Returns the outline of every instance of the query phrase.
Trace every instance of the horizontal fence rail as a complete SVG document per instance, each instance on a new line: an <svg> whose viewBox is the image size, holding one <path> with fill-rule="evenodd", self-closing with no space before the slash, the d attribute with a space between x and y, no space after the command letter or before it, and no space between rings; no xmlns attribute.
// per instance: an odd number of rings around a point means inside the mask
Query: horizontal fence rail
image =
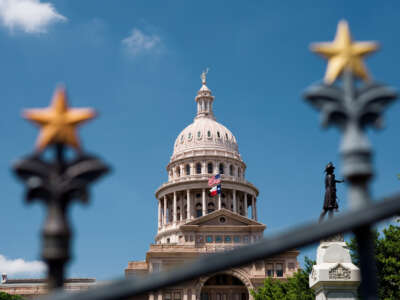
<svg viewBox="0 0 400 300"><path fill-rule="evenodd" d="M172 270L158 273L154 273L145 277L135 277L117 280L109 284L90 289L88 291L70 294L62 291L58 291L39 299L44 300L101 300L124 299L160 289L197 278L206 275L245 265L258 260L267 258L289 250L309 245L336 234L359 230L365 226L370 225L400 213L400 193L363 208L345 213L320 224L314 223L299 226L289 231L264 239L257 243L220 253L206 255L190 263L185 264Z"/></svg>

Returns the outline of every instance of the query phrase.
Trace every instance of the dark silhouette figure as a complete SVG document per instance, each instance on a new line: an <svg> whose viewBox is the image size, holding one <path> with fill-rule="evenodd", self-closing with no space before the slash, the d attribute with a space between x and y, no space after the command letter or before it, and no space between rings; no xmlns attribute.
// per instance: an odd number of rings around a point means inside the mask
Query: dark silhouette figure
<svg viewBox="0 0 400 300"><path fill-rule="evenodd" d="M333 212L334 210L338 211L338 206L336 192L336 183L341 183L345 181L343 180L336 180L335 177L334 170L335 168L331 162L329 162L326 167L325 170L326 174L325 179L325 196L324 200L323 211L320 216L319 221L320 223L323 219L327 212L329 217L329 218L333 217Z"/></svg>

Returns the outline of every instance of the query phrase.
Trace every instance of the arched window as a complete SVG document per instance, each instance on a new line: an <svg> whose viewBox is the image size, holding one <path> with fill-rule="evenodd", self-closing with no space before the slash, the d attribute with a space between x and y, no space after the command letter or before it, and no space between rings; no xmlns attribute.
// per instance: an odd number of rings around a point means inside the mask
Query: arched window
<svg viewBox="0 0 400 300"><path fill-rule="evenodd" d="M211 138L211 131L207 131L207 137L210 138Z"/></svg>
<svg viewBox="0 0 400 300"><path fill-rule="evenodd" d="M207 167L209 175L210 174L214 173L213 172L213 164L212 163L208 163Z"/></svg>
<svg viewBox="0 0 400 300"><path fill-rule="evenodd" d="M186 175L190 175L190 166L188 163L186 166Z"/></svg>
<svg viewBox="0 0 400 300"><path fill-rule="evenodd" d="M220 138L220 133L221 132L217 131L217 137Z"/></svg>
<svg viewBox="0 0 400 300"><path fill-rule="evenodd" d="M200 138L201 136L201 132L199 130L197 133L197 138Z"/></svg>
<svg viewBox="0 0 400 300"><path fill-rule="evenodd" d="M196 174L201 174L201 165L202 164L198 163L196 165Z"/></svg>
<svg viewBox="0 0 400 300"><path fill-rule="evenodd" d="M179 165L176 169L176 176L179 177L180 177L180 169Z"/></svg>
<svg viewBox="0 0 400 300"><path fill-rule="evenodd" d="M225 164L221 163L219 165L219 172L220 174L224 174L224 165Z"/></svg>
<svg viewBox="0 0 400 300"><path fill-rule="evenodd" d="M199 204L196 204L196 217L201 217L202 215L202 207L201 203L197 203Z"/></svg>
<svg viewBox="0 0 400 300"><path fill-rule="evenodd" d="M229 170L230 177L231 176L233 176L234 170L233 169L233 165L230 165Z"/></svg>
<svg viewBox="0 0 400 300"><path fill-rule="evenodd" d="M177 210L177 219L179 222L180 218L180 214L181 215L180 211L180 207L178 205Z"/></svg>
<svg viewBox="0 0 400 300"><path fill-rule="evenodd" d="M215 209L214 203L210 202L207 206L208 206L208 211L207 209L208 213L209 213L213 212Z"/></svg>
<svg viewBox="0 0 400 300"><path fill-rule="evenodd" d="M223 201L221 205L222 208L226 208L226 205Z"/></svg>

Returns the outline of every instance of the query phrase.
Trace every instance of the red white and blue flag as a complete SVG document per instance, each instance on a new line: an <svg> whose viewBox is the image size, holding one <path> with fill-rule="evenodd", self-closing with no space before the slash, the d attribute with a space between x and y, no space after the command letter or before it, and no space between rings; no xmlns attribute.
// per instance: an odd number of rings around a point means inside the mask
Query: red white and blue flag
<svg viewBox="0 0 400 300"><path fill-rule="evenodd" d="M220 174L217 174L215 175L209 179L208 184L209 187L212 187L213 186L221 183L221 178Z"/></svg>
<svg viewBox="0 0 400 300"><path fill-rule="evenodd" d="M210 196L214 196L218 194L221 194L221 185L219 185L221 184L217 185L211 188L210 191Z"/></svg>

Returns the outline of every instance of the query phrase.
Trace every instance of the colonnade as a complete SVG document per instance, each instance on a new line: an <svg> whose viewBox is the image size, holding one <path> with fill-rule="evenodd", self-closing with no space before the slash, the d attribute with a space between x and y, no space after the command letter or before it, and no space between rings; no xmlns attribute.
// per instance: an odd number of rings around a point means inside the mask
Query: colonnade
<svg viewBox="0 0 400 300"><path fill-rule="evenodd" d="M224 208L246 217L249 217L249 206L251 209L251 219L257 220L256 196L242 191L232 190L223 190L222 193L214 197L208 197L208 189L204 188L202 189L176 191L170 194L164 196L158 200L158 228L168 225L182 222L186 222L196 218L207 214L219 209Z"/></svg>

